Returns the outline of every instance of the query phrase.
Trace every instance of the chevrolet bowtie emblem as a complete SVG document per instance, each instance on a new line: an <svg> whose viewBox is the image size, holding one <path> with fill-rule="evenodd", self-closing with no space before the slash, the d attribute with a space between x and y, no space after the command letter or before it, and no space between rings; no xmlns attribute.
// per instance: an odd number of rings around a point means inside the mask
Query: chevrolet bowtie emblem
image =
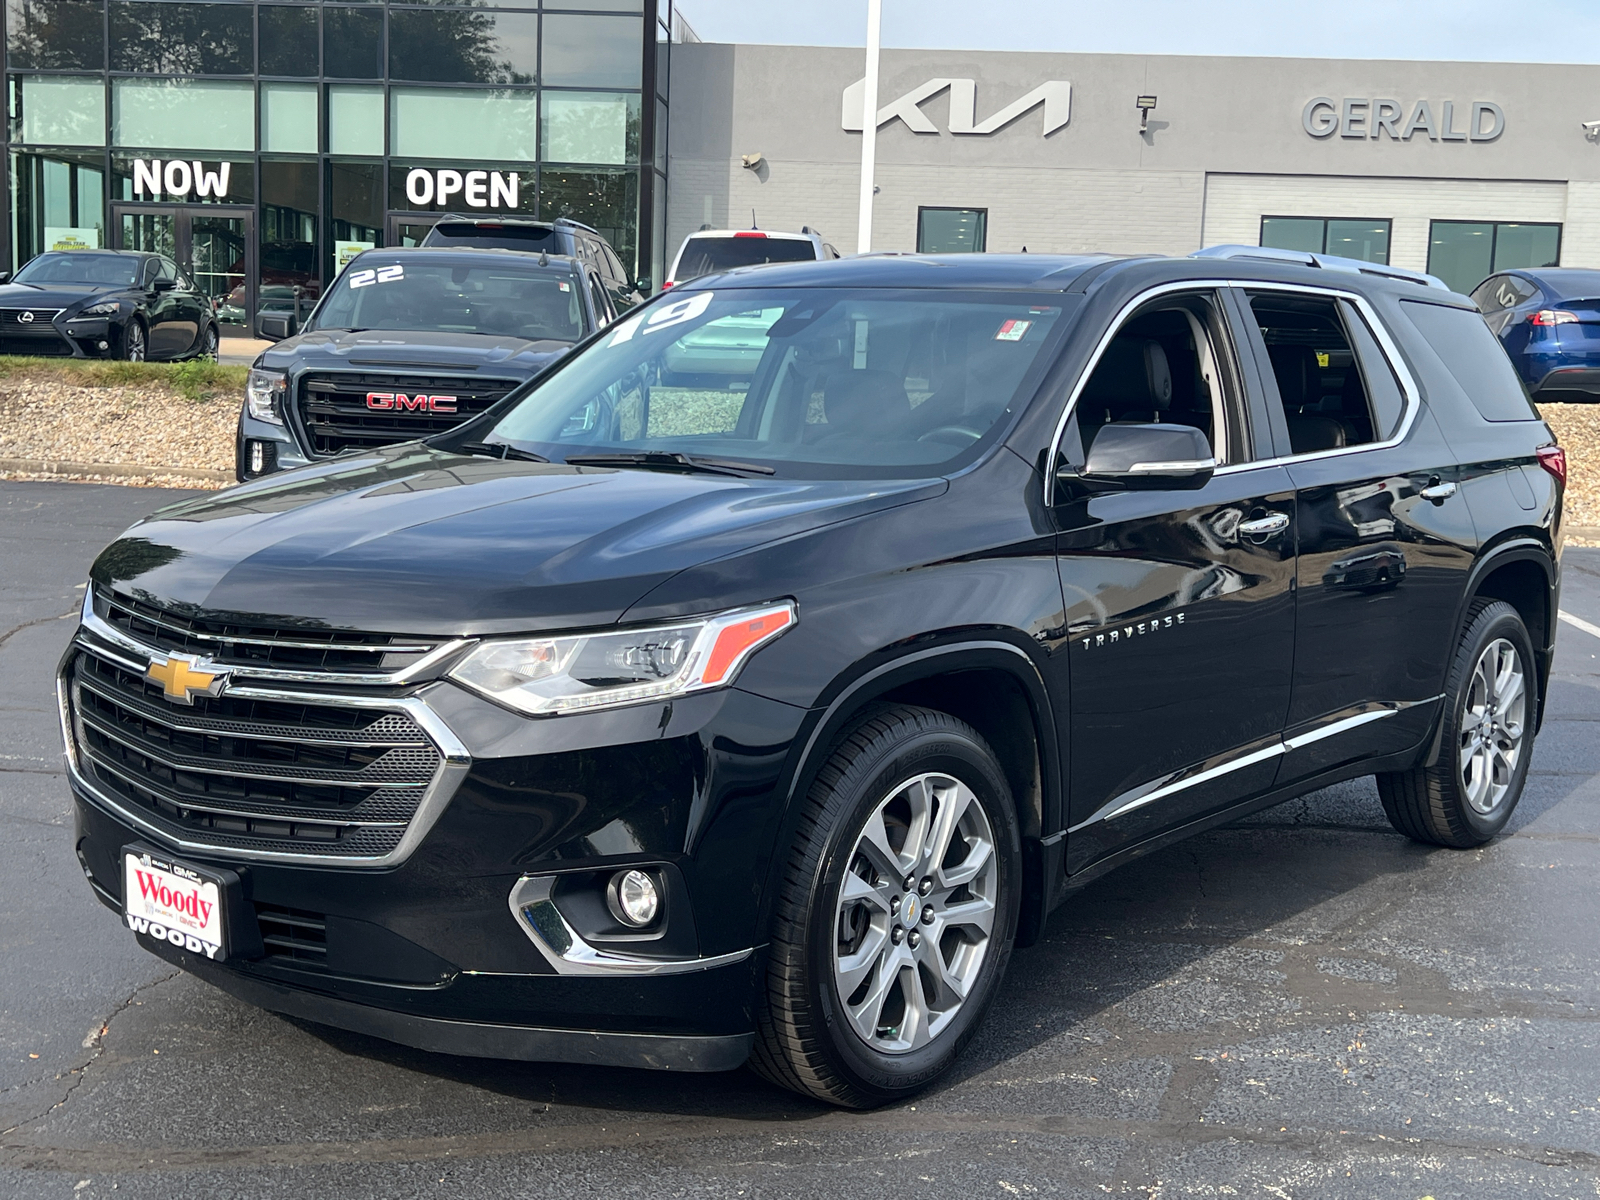
<svg viewBox="0 0 1600 1200"><path fill-rule="evenodd" d="M171 655L161 659L152 659L145 674L147 680L160 684L166 700L192 706L196 694L219 696L226 681L227 671L207 661L183 655Z"/></svg>

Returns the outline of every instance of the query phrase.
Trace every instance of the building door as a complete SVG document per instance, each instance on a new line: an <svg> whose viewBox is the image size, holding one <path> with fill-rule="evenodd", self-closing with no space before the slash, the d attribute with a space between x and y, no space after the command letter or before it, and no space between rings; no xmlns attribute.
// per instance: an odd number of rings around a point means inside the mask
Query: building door
<svg viewBox="0 0 1600 1200"><path fill-rule="evenodd" d="M411 247L419 245L438 219L441 214L421 212L389 213L386 219L385 245L391 247Z"/></svg>
<svg viewBox="0 0 1600 1200"><path fill-rule="evenodd" d="M221 336L253 337L259 279L253 208L221 205L171 206L116 204L112 205L111 240L114 248L158 253L173 259L192 279L215 313Z"/></svg>

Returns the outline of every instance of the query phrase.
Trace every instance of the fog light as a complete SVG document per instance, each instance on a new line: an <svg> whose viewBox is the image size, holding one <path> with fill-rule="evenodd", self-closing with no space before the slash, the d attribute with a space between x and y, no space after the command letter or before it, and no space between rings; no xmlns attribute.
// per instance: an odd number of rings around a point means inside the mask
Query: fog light
<svg viewBox="0 0 1600 1200"><path fill-rule="evenodd" d="M97 347L100 351L106 351L109 347L109 343L105 340L101 340L96 343Z"/></svg>
<svg viewBox="0 0 1600 1200"><path fill-rule="evenodd" d="M259 474L265 469L265 449L261 441L252 441L250 445L249 466L251 474Z"/></svg>
<svg viewBox="0 0 1600 1200"><path fill-rule="evenodd" d="M660 895L654 879L644 871L633 869L615 873L607 886L607 902L612 915L621 923L633 928L643 928L655 921L660 909Z"/></svg>

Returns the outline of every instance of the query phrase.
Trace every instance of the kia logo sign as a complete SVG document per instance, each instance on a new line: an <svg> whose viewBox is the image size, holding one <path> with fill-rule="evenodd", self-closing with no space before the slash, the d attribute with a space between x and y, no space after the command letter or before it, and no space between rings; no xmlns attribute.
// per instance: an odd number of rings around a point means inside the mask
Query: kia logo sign
<svg viewBox="0 0 1600 1200"><path fill-rule="evenodd" d="M456 414L458 397L446 395L427 395L419 394L411 396L401 393L368 392L365 403L369 409L384 411L389 410L417 411L444 414Z"/></svg>
<svg viewBox="0 0 1600 1200"><path fill-rule="evenodd" d="M133 186L136 195L186 197L192 193L201 198L213 197L221 199L228 195L232 163L221 162L211 171L200 161L143 159L137 157L133 162Z"/></svg>
<svg viewBox="0 0 1600 1200"><path fill-rule="evenodd" d="M425 206L435 203L447 207L451 197L459 195L470 208L515 209L518 205L519 175L515 172L472 170L464 172L451 169L432 170L417 168L410 171L406 178L407 199L414 205Z"/></svg>
<svg viewBox="0 0 1600 1200"><path fill-rule="evenodd" d="M1043 136L1047 137L1070 123L1071 85L1068 81L1046 81L981 121L977 120L976 82L970 79L934 78L889 103L877 112L876 122L879 127L898 119L915 133L937 134L938 129L920 106L943 92L949 91L949 132L956 135L983 136L995 133L1035 108L1043 108ZM863 132L865 109L865 80L860 80L845 89L842 100L842 128L848 132Z"/></svg>

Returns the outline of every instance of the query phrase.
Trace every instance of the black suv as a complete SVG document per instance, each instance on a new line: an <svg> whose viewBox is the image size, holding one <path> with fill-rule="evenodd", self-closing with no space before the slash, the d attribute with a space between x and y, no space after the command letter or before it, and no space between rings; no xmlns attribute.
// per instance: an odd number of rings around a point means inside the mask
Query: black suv
<svg viewBox="0 0 1600 1200"><path fill-rule="evenodd" d="M948 1068L997 994L1013 946L1030 944L1069 890L1138 854L1340 779L1373 774L1396 829L1433 845L1477 847L1503 829L1522 791L1546 693L1557 621L1563 457L1471 302L1406 273L1254 259L977 256L859 258L707 275L642 307L484 415L442 436L176 504L137 525L99 557L59 683L81 863L97 895L155 952L251 1003L445 1053L696 1070L753 1066L777 1083L847 1106L877 1105L922 1088Z"/></svg>
<svg viewBox="0 0 1600 1200"><path fill-rule="evenodd" d="M478 416L617 315L599 274L576 259L543 253L536 256L492 250L401 249L368 250L350 263L292 338L287 313L262 315L260 329L277 344L260 355L250 371L236 435L236 477L242 481L338 455L375 449L440 433Z"/></svg>
<svg viewBox="0 0 1600 1200"><path fill-rule="evenodd" d="M495 248L522 252L559 254L577 258L595 271L605 283L613 308L623 313L641 301L648 289L646 281L632 281L617 253L597 229L565 217L546 222L521 217L450 214L439 218L419 244L432 248Z"/></svg>

